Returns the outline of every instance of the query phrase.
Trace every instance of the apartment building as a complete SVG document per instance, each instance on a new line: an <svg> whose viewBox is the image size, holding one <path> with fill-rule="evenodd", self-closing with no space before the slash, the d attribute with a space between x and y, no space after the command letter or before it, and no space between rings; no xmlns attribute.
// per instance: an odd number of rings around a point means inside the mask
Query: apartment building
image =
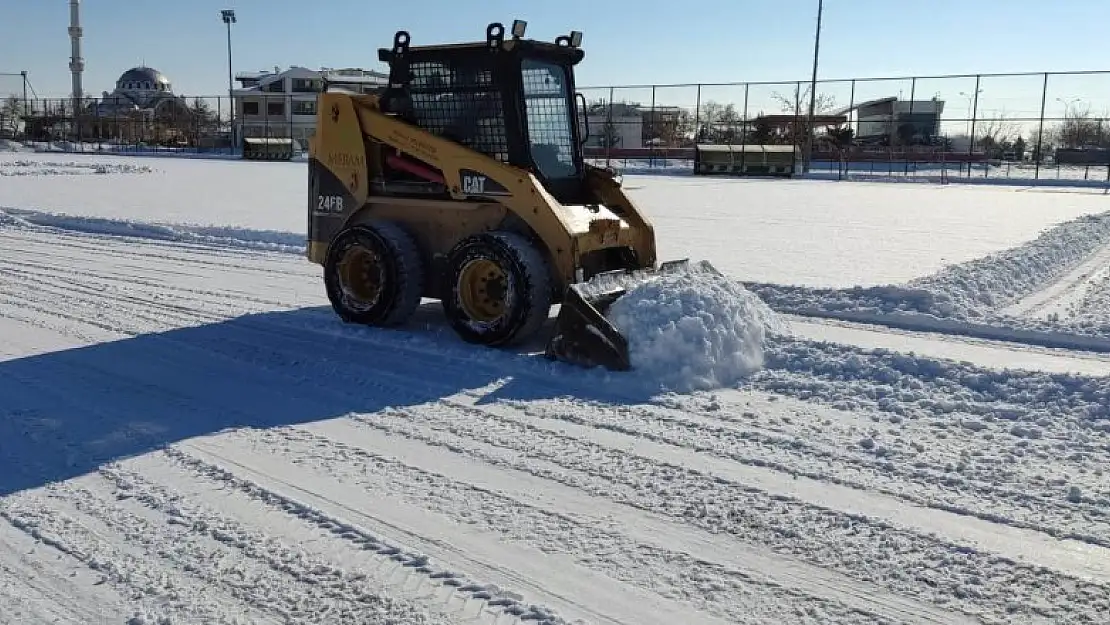
<svg viewBox="0 0 1110 625"><path fill-rule="evenodd" d="M322 68L318 70L294 66L283 71L275 67L273 71L241 72L234 78L241 86L232 91L236 115L234 140L237 145L245 137L274 137L294 139L300 149L307 149L307 140L315 133L316 117L316 96L326 88L339 88L360 93L372 93L388 84L388 75L381 72L356 68Z"/></svg>

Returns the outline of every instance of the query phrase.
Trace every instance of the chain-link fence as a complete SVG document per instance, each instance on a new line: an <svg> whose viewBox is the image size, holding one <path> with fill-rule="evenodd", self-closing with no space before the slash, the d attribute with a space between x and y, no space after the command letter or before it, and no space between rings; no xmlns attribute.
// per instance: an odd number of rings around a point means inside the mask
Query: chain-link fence
<svg viewBox="0 0 1110 625"><path fill-rule="evenodd" d="M586 152L594 161L623 168L692 169L696 145L745 144L792 146L800 167L813 173L837 176L994 177L1013 179L1062 179L1110 182L1110 71L863 78L817 81L812 128L809 132L810 81L588 87L580 89L587 98L590 135Z"/></svg>
<svg viewBox="0 0 1110 625"><path fill-rule="evenodd" d="M592 161L627 169L641 168L691 170L698 145L732 145L791 146L800 170L827 176L987 177L1014 179L1062 179L1110 182L1110 71L986 74L822 80L815 84L813 125L809 129L810 81L580 87L587 101L584 128L589 132L585 150ZM237 100L233 124L229 97L168 96L143 106L109 97L75 104L72 100L10 97L0 107L0 136L69 151L135 152L156 150L207 153L236 153L244 137L292 137L296 150L304 150L315 126L315 93L259 94Z"/></svg>
<svg viewBox="0 0 1110 625"><path fill-rule="evenodd" d="M29 148L52 151L129 153L162 152L194 153L200 155L237 154L241 152L242 139L253 137L292 138L296 152L304 152L316 125L316 93L293 94L259 94L236 100L237 110L233 110L228 96L157 96L148 102L137 103L130 98L113 96L76 102L72 99L7 97L0 107L0 127L9 131L0 137L20 142Z"/></svg>

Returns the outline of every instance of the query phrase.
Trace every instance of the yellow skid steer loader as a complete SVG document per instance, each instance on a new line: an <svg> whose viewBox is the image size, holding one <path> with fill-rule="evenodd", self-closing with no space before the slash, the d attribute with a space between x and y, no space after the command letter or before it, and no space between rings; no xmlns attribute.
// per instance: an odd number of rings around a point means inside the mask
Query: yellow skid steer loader
<svg viewBox="0 0 1110 625"><path fill-rule="evenodd" d="M424 298L439 299L453 330L466 342L491 346L516 345L534 336L547 320L553 304L561 307L545 351L548 358L618 370L630 369L627 339L604 317L609 305L642 276L683 266L686 260L657 265L654 226L626 195L612 172L584 163L582 146L588 138L584 97L575 92L574 67L582 60L581 33L574 32L550 42L523 39L526 23L517 20L508 38L501 23L489 24L484 42L410 47L408 32L396 32L392 49L379 49L379 58L390 65L389 85L373 95L327 89L318 96L316 135L310 141L307 257L324 268L325 289L335 312L345 321L383 327L404 324Z"/></svg>

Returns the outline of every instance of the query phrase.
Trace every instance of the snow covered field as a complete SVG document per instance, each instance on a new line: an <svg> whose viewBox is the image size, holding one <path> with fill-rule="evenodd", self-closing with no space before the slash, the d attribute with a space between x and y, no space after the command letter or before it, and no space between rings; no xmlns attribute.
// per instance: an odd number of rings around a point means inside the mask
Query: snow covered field
<svg viewBox="0 0 1110 625"><path fill-rule="evenodd" d="M1110 356L1096 349L1110 315L1110 198L1091 193L802 181L738 181L629 176L624 182L656 220L662 255L705 259L752 287L790 329L765 336L760 363L746 357L739 383L683 394L658 392L644 372L598 374L541 359L536 344L515 352L475 349L456 340L431 302L404 331L379 331L342 325L328 309L318 270L302 257L304 165L20 153L0 156L0 167L24 170L0 179L0 623L233 623L504 624L931 623L1105 623L1110 606ZM1043 346L1066 331L1091 342L1071 350ZM1013 340L1005 342L983 338L984 327ZM122 167L89 174L91 162Z"/></svg>
<svg viewBox="0 0 1110 625"><path fill-rule="evenodd" d="M707 258L732 276L750 281L825 287L843 287L901 282L938 271L944 265L972 260L1029 241L1047 226L1084 215L1101 213L1110 207L1103 192L1072 190L1064 197L1053 190L866 183L849 184L821 181L778 181L632 175L624 182L634 199L656 220L661 257ZM53 176L12 176L4 178L0 206L79 216L174 224L233 227L292 234L291 243L302 244L306 221L304 192L307 179L306 164L163 158L133 158L68 154L0 153L0 162L39 160L49 164L61 162L150 167L152 172L127 176L79 176L60 184Z"/></svg>

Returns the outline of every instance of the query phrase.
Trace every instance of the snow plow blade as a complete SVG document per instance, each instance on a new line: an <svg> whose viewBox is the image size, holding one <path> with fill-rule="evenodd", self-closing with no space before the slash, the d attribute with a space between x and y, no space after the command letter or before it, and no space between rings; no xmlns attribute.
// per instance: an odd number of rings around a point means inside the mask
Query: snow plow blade
<svg viewBox="0 0 1110 625"><path fill-rule="evenodd" d="M570 285L565 291L559 314L556 319L553 334L547 345L545 354L547 358L590 368L599 366L616 371L631 370L628 341L606 317L611 305L630 289L656 276L688 270L691 266L688 259L662 262L658 269L612 271L599 274L587 282ZM705 260L697 264L699 271L719 272Z"/></svg>

